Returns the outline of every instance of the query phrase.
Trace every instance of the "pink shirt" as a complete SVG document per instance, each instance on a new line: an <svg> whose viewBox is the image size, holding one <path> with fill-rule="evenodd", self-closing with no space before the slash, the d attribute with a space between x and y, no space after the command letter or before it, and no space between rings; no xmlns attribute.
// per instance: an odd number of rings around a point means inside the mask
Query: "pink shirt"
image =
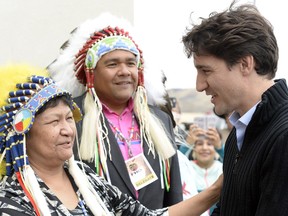
<svg viewBox="0 0 288 216"><path fill-rule="evenodd" d="M113 126L109 125L114 133L118 143L124 159L124 161L132 157L129 154L129 144L130 142L130 149L133 156L135 156L143 152L140 141L140 137L139 128L138 124L135 118L131 117L134 115L133 110L133 108L134 104L132 99L130 99L128 103L128 105L120 115L119 115L113 111L103 104L103 112L105 116L108 120ZM114 127L118 129L122 135L126 138L126 140L120 135L115 131ZM133 128L132 138L127 144L127 140L129 140L131 136L131 128L132 130ZM132 128L132 127L134 123L134 127Z"/></svg>

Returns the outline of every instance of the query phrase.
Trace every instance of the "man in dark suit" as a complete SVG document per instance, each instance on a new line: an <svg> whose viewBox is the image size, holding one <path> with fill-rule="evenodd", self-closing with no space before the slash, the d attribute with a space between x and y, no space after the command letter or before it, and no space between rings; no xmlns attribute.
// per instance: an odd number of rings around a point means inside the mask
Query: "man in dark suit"
<svg viewBox="0 0 288 216"><path fill-rule="evenodd" d="M146 91L144 84L144 62L141 50L127 31L130 27L128 23L118 18L111 19L107 14L96 19L87 21L77 28L57 59L47 67L52 77L57 83L71 92L78 99L78 103L84 109L84 118L79 131L81 139L79 155L91 168L121 190L138 200L148 208L155 209L169 206L182 201L182 193L180 173L171 119L168 115L155 106L148 106Z"/></svg>

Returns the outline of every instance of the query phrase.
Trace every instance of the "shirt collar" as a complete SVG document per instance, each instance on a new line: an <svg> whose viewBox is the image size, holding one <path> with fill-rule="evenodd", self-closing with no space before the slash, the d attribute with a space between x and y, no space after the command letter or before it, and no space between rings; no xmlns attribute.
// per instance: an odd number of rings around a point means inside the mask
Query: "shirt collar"
<svg viewBox="0 0 288 216"><path fill-rule="evenodd" d="M132 98L130 98L128 102L128 104L126 108L125 108L121 114L122 115L126 113L127 112L133 112L134 104L134 102ZM104 114L114 114L119 115L116 113L106 105L103 102L102 105Z"/></svg>
<svg viewBox="0 0 288 216"><path fill-rule="evenodd" d="M241 122L243 124L247 127L247 126L251 120L252 117L256 109L256 108L260 101L257 103L241 117L240 117L239 113L235 112L233 112L231 116L229 118L230 121L233 126L234 126L238 123L236 122Z"/></svg>

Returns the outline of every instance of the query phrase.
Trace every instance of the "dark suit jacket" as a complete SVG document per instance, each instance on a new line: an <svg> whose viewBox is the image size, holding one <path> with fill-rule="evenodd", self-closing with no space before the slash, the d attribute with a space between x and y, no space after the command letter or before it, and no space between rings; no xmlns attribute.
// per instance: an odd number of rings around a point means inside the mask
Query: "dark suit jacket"
<svg viewBox="0 0 288 216"><path fill-rule="evenodd" d="M158 155L156 153L155 159L152 153L148 153L148 146L144 140L144 154L149 162L154 171L159 179L141 189L138 192L138 199L142 204L148 208L153 209L161 208L169 206L179 202L183 200L180 172L177 154L170 158L170 163L171 167L170 174L170 190L166 192L166 188L161 189L161 181L159 159ZM108 127L108 137L110 141L112 161L108 158L107 164L112 185L117 186L122 192L127 194L136 199L135 189L132 184L120 149L114 134L110 127ZM172 123L170 117L166 113L155 107L150 107L150 110L156 114L163 123L167 131L167 135L174 143L174 135ZM81 121L77 126L78 133L80 139L81 135ZM82 108L82 98L76 98L75 101ZM95 169L94 162L86 162L94 171ZM105 119L107 125L109 125L107 119ZM75 157L79 154L76 152L75 151ZM76 151L78 150L75 147L74 149ZM174 147L176 148L176 144Z"/></svg>

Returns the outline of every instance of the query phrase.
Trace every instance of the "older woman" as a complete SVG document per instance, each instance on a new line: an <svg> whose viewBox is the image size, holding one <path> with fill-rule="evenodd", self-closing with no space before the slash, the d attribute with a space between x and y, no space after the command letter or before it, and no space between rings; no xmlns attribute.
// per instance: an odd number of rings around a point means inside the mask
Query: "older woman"
<svg viewBox="0 0 288 216"><path fill-rule="evenodd" d="M1 161L5 156L6 162L6 173L1 183L0 198L0 215L111 215L198 215L206 209L219 198L222 179L206 191L186 201L168 208L154 210L150 210L109 184L103 179L97 175L84 163L75 161L73 155L73 144L77 135L75 121L80 120L81 115L79 110L73 101L69 92L58 87L51 79L40 76L33 76L29 76L29 83L17 84L17 89L9 92L8 105L3 106L0 118L0 131L1 135L0 144L2 156ZM4 76L11 76L11 70L5 68L0 70L2 81ZM5 84L9 83L8 78L5 83L1 83L1 95L10 89ZM12 69L15 86L17 73ZM23 77L25 73L25 67L19 74ZM29 68L28 73L35 72Z"/></svg>

